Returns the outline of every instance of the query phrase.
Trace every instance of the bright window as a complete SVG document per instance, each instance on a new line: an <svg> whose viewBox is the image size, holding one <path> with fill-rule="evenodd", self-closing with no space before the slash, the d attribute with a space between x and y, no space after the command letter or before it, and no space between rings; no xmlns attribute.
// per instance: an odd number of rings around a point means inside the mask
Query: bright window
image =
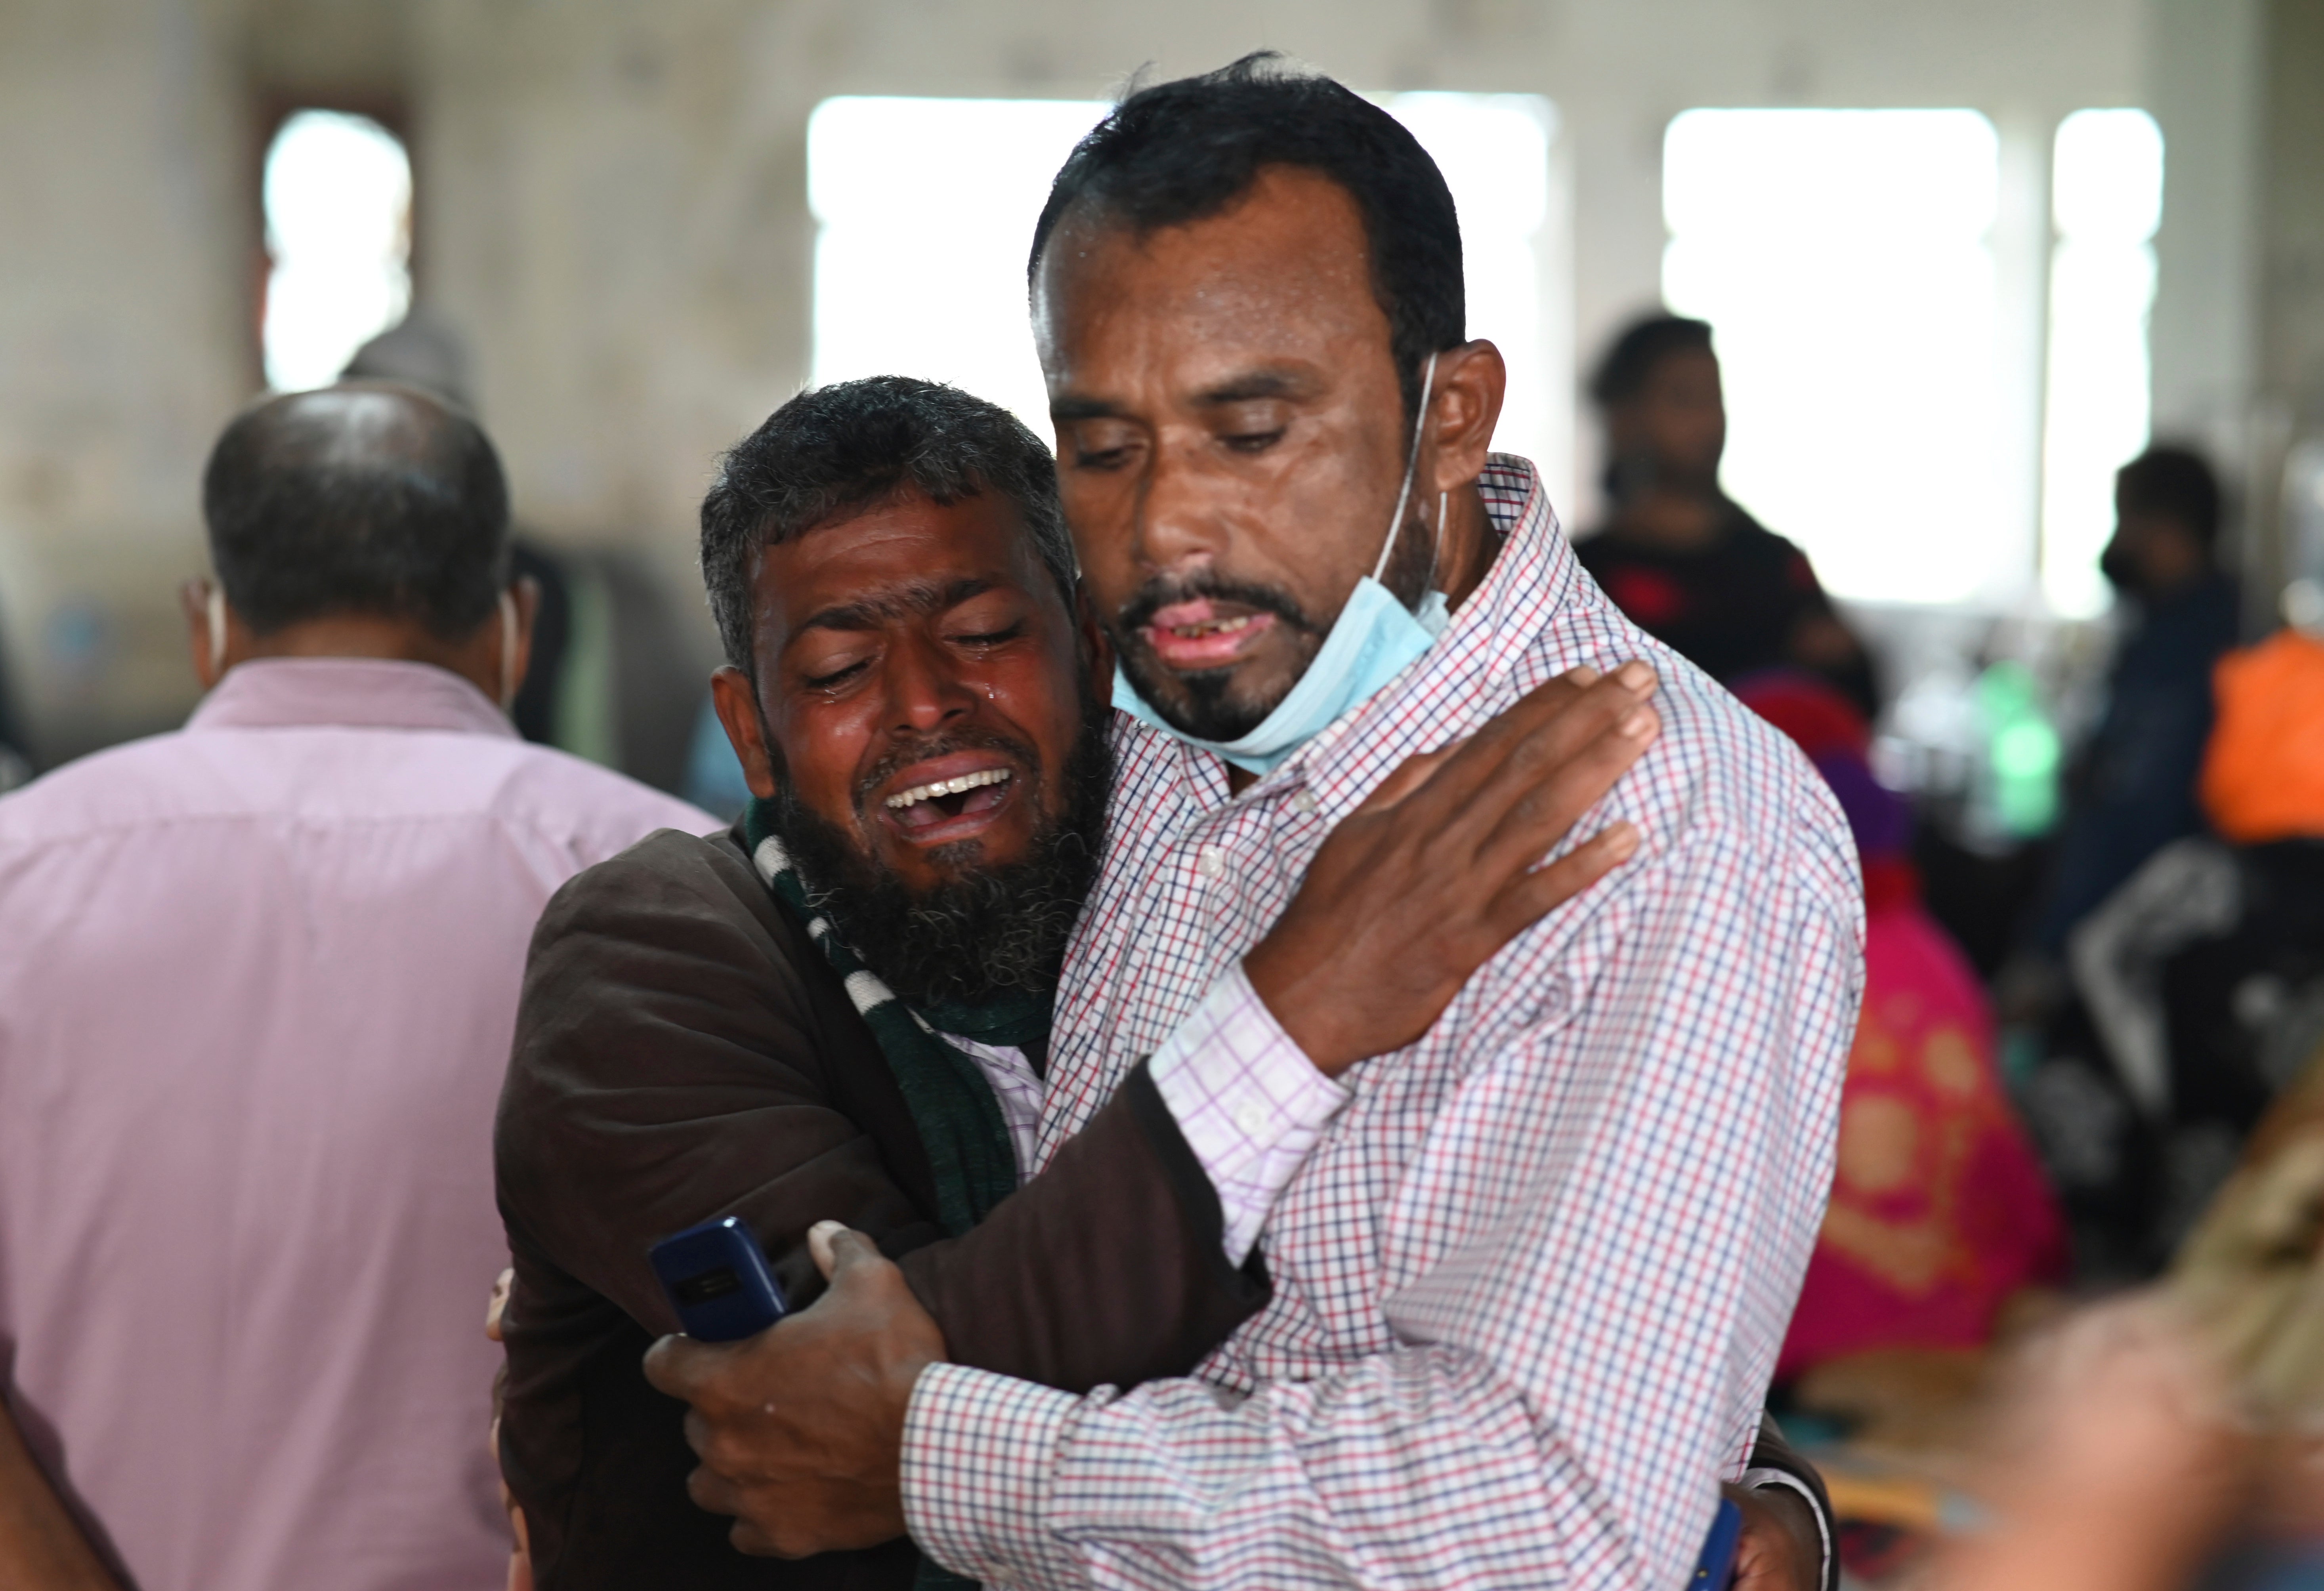
<svg viewBox="0 0 2324 1591"><path fill-rule="evenodd" d="M1028 322L1025 269L1034 226L1055 174L1074 143L1110 107L1098 102L844 97L824 101L808 124L808 192L817 222L812 379L817 384L883 372L945 380L1009 407L1045 440L1054 435ZM1570 386L1570 371L1552 368L1545 331L1545 265L1539 245L1551 205L1549 152L1555 123L1548 103L1535 97L1410 94L1383 99L1439 162L1459 208L1464 238L1471 336L1494 338L1510 363L1510 389L1496 446L1536 455L1553 443L1554 395Z"/></svg>
<svg viewBox="0 0 2324 1591"><path fill-rule="evenodd" d="M270 269L262 334L267 382L277 391L327 385L363 343L401 320L410 302L410 169L404 147L395 137L370 118L330 111L303 110L285 120L265 159L263 192Z"/></svg>
<svg viewBox="0 0 2324 1591"><path fill-rule="evenodd" d="M1771 528L1803 545L1827 586L1846 598L1924 602L1957 601L2006 589L2023 576L2023 556L2002 485L2006 474L1992 230L1997 204L1998 141L1990 121L1973 110L1696 110L1676 116L1665 133L1665 292L1673 311L1711 321L1723 367L1729 427L1723 476L1729 492Z"/></svg>
<svg viewBox="0 0 2324 1591"><path fill-rule="evenodd" d="M1046 395L1029 331L1025 270L1034 227L1056 172L1075 143L1107 112L1102 102L847 97L824 101L807 126L808 198L819 226L816 257L812 381L817 384L891 372L947 382L1008 407L1043 439L1052 437Z"/></svg>
<svg viewBox="0 0 2324 1591"><path fill-rule="evenodd" d="M2057 239L2052 256L2045 425L2043 443L2043 581L2052 605L2067 614L2088 615L2101 610L2108 598L2097 560L2113 529L2113 473L2147 445L2150 421L2149 317L2157 281L2152 241L2161 221L2164 148L2159 127L2144 110L2104 109L2078 111L2060 124L2054 145L2051 198Z"/></svg>

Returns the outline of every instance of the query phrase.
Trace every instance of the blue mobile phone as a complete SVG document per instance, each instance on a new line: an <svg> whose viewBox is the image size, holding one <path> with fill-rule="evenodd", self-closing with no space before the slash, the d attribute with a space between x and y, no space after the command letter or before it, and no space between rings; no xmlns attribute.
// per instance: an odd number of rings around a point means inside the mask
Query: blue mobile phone
<svg viewBox="0 0 2324 1591"><path fill-rule="evenodd" d="M1689 1582L1689 1591L1726 1591L1732 1580L1744 1519L1737 1504L1722 1496L1693 1574Z"/></svg>
<svg viewBox="0 0 2324 1591"><path fill-rule="evenodd" d="M686 1229L654 1245L650 1260L687 1335L703 1341L730 1341L750 1337L774 1324L788 1310L783 1294L747 1221L731 1215Z"/></svg>

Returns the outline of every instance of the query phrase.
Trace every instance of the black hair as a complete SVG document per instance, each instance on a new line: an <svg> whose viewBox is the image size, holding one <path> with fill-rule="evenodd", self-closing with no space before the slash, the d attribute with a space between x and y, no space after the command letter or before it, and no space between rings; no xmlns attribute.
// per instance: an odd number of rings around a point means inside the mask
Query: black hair
<svg viewBox="0 0 2324 1591"><path fill-rule="evenodd" d="M1626 401L1642 393L1657 365L1671 354L1690 350L1712 351L1712 327L1705 321L1666 314L1653 314L1633 322L1613 341L1594 372L1589 385L1589 396L1603 410Z"/></svg>
<svg viewBox="0 0 2324 1591"><path fill-rule="evenodd" d="M2185 527L2206 549L2215 545L2223 516L2223 492L2213 470L2200 455L2185 447L2157 445L2122 466L2116 476L2116 500L2119 510L2162 516Z"/></svg>
<svg viewBox="0 0 2324 1591"><path fill-rule="evenodd" d="M826 386L794 396L726 455L701 509L701 562L707 594L728 661L749 673L752 656L752 562L761 550L918 491L944 506L991 489L1015 504L1038 556L1071 607L1078 569L1058 499L1055 462L1048 449L1007 409L948 385L900 376L880 376Z"/></svg>
<svg viewBox="0 0 2324 1591"><path fill-rule="evenodd" d="M1296 166L1324 175L1351 196L1364 226L1374 297L1386 317L1407 419L1417 408L1422 366L1428 356L1466 341L1463 265L1457 211L1440 170L1412 133L1385 110L1327 77L1288 69L1273 51L1258 51L1207 74L1143 87L1130 94L1076 146L1057 174L1035 230L1028 280L1037 272L1047 241L1067 213L1084 206L1141 233L1215 216L1246 192L1266 166Z"/></svg>
<svg viewBox="0 0 2324 1591"><path fill-rule="evenodd" d="M440 639L456 640L470 633L492 613L509 575L509 500L502 466L489 439L473 420L427 392L391 383L362 382L272 398L247 409L228 426L212 451L202 481L202 503L214 566L227 602L262 637L302 621L344 613L376 614L418 622Z"/></svg>

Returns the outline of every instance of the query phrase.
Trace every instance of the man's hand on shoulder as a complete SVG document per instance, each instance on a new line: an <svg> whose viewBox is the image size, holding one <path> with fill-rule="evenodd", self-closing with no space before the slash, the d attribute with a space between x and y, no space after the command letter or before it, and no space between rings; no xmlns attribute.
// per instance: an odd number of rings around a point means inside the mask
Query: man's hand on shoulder
<svg viewBox="0 0 2324 1591"><path fill-rule="evenodd" d="M732 1344L708 1344L677 1336L663 1338L646 1355L646 1375L658 1389L689 1404L686 1435L703 1464L689 1478L689 1494L699 1507L736 1519L730 1539L743 1553L789 1558L873 1546L904 1533L899 1462L906 1413L919 1372L947 1356L942 1334L895 1265L861 1234L826 1221L810 1235L810 1249L832 1283L825 1297L753 1338Z"/></svg>
<svg viewBox="0 0 2324 1591"><path fill-rule="evenodd" d="M1294 900L1242 964L1252 988L1299 1049L1327 1076L1418 1040L1480 966L1542 916L1582 892L1634 854L1640 839L1631 823L1616 823L1550 863L1543 860L1646 750L1661 726L1649 700L1658 683L1650 667L1634 660L1607 677L1585 667L1544 683L1463 741L1410 759L1338 824L1316 854Z"/></svg>

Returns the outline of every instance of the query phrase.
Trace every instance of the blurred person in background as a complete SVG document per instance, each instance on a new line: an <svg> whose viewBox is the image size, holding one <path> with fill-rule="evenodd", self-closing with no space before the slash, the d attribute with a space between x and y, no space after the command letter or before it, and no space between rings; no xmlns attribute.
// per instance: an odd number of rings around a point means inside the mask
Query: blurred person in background
<svg viewBox="0 0 2324 1591"><path fill-rule="evenodd" d="M563 689L572 637L573 599L565 567L554 553L513 529L509 549L512 575L536 588L528 669L509 708L509 716L522 738L540 744L557 744L557 710ZM453 328L422 307L360 346L339 374L341 382L384 381L418 388L472 416L475 414L466 343Z"/></svg>
<svg viewBox="0 0 2324 1591"><path fill-rule="evenodd" d="M525 740L573 752L731 817L724 787L695 780L690 736L707 658L695 640L702 627L698 614L677 600L644 558L614 547L582 547L527 529L521 520L513 523L510 543L512 573L538 587L530 667L510 709L510 717ZM359 348L341 373L341 380L386 380L417 387L475 417L470 360L465 341L450 325L423 307Z"/></svg>
<svg viewBox="0 0 2324 1591"><path fill-rule="evenodd" d="M475 1330L475 1307L507 1256L493 1200L489 1127L509 1048L526 944L541 906L566 878L663 827L709 828L703 814L619 776L518 738L504 712L525 676L534 592L509 575L507 496L498 456L474 422L419 390L375 382L272 399L233 421L209 458L202 496L217 581L187 588L193 667L208 694L184 729L82 759L0 800L0 1319L7 1407L33 1463L0 1463L0 1586L75 1586L56 1544L70 1530L143 1591L397 1591L503 1586L510 1540L482 1433L497 1353Z"/></svg>
<svg viewBox="0 0 2324 1591"><path fill-rule="evenodd" d="M2077 1265L2085 1278L2148 1276L2164 1261L2234 1164L2241 1142L2283 1078L2262 1063L2260 1033L2301 979L2269 964L2277 950L2313 936L2315 887L2299 869L2267 861L2256 866L2214 837L2198 788L2240 618L2236 585L2216 564L2223 494L2209 465L2192 451L2158 446L2124 465L2116 477L2116 528L2099 565L2118 593L2119 632L2098 722L2066 779L2064 820L2029 923L2014 934L2024 948L2001 975L2002 1001L2012 1023L2040 1034L2045 1054L2023 1090L2028 1114L2076 1228Z"/></svg>
<svg viewBox="0 0 2324 1591"><path fill-rule="evenodd" d="M2232 1381L2208 1336L2169 1300L2145 1294L2088 1310L2032 1344L2002 1381L1975 1474L1986 1519L1945 1549L1921 1583L1931 1591L2177 1591L2314 1587L2324 1564L2312 1538L2317 1476L2292 1445L2271 1444L2241 1416Z"/></svg>
<svg viewBox="0 0 2324 1591"><path fill-rule="evenodd" d="M1636 322L1614 341L1589 389L1606 426L1608 521L1574 545L1581 563L1630 620L1724 684L1760 669L1789 665L1829 679L1868 721L1879 705L1869 661L1860 643L1838 617L1802 550L1761 525L1722 491L1719 472L1727 434L1720 369L1707 322L1657 314Z"/></svg>
<svg viewBox="0 0 2324 1591"><path fill-rule="evenodd" d="M2105 707L2072 782L2054 876L2034 936L2041 951L2055 960L2078 924L2166 844L2205 829L2196 787L2214 717L2212 668L2237 640L2240 598L2235 583L2216 563L2223 498L2213 471L2199 455L2182 448L2155 446L2122 467L2116 483L2116 529L2099 566L2126 604L2129 619L2108 673Z"/></svg>
<svg viewBox="0 0 2324 1591"><path fill-rule="evenodd" d="M1741 701L1796 741L1831 787L1850 823L1862 863L1867 915L1867 989L1845 1080L1834 1190L1778 1364L1777 1381L1798 1383L1802 1407L1887 1421L1915 1421L1928 1395L1944 1402L1973 1371L2006 1309L2025 1290L2059 1282L2066 1264L2065 1225L2007 1094L1997 1063L1994 1023L1982 987L1963 954L1923 908L1909 851L1913 819L1904 800L1876 781L1868 760L1869 726L1832 686L1801 670L1772 670L1735 683Z"/></svg>

